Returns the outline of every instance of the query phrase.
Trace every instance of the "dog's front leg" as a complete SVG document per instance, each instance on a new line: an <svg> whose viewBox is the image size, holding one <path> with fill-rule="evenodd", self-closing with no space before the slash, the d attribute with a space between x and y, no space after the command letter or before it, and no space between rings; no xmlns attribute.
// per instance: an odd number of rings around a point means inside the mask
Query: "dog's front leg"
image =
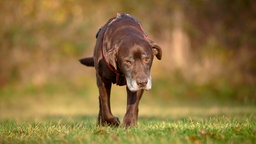
<svg viewBox="0 0 256 144"><path fill-rule="evenodd" d="M138 118L138 114L139 108L138 109L140 98L141 100L142 95L144 91L145 90L141 90L134 92L131 91L127 88L126 87L127 91L127 109L124 119L124 127L128 127L137 125Z"/></svg>
<svg viewBox="0 0 256 144"><path fill-rule="evenodd" d="M97 77L97 83L99 90L99 95L100 93L99 99L99 103L100 109L98 119L98 124L101 125L106 126L104 125L119 126L120 122L118 118L113 116L111 112L110 103L110 96L111 86L111 82L106 82L108 81L103 82L100 77Z"/></svg>

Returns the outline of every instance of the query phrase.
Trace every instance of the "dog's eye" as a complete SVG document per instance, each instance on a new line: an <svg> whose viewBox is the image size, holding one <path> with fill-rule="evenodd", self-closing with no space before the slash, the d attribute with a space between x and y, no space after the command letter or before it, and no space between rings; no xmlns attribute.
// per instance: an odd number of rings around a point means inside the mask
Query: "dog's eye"
<svg viewBox="0 0 256 144"><path fill-rule="evenodd" d="M125 60L124 62L127 66L131 66L132 65L132 61L130 60Z"/></svg>
<svg viewBox="0 0 256 144"><path fill-rule="evenodd" d="M148 57L144 57L143 60L144 63L149 63L150 62L150 58Z"/></svg>

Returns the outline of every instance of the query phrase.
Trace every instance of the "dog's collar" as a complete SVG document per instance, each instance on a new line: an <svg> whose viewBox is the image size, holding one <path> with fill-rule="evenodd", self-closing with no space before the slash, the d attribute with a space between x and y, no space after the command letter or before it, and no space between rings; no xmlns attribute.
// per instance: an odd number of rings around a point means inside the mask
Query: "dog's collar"
<svg viewBox="0 0 256 144"><path fill-rule="evenodd" d="M145 32L142 26L138 20L128 14L123 14L117 13L117 16L110 21L107 25L107 27L103 34L102 43L102 54L103 58L107 65L107 66L110 70L110 71L114 73L116 78L115 81L116 79L115 83L120 86L126 85L126 81L125 77L123 73L121 73L111 65L107 62L107 58L106 53L105 55L106 50L104 46L104 42L105 34L107 31L109 26L118 19L122 17L124 15L128 16L132 18L139 24L140 28L142 31L144 35L144 38L147 39L148 39L148 35Z"/></svg>

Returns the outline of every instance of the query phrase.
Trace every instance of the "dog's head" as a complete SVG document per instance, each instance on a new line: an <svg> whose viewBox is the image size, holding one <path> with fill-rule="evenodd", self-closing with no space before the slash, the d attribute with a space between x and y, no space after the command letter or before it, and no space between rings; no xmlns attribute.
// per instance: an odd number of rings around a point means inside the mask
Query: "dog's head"
<svg viewBox="0 0 256 144"><path fill-rule="evenodd" d="M152 64L154 56L158 57L156 58L160 60L161 60L162 55L162 51L160 47L154 42L152 40L148 39L147 40L143 39L136 42L124 42L119 45L119 49L116 55L116 59L117 65L121 72L124 73L126 80L127 86L130 91L136 91L141 89L150 90L152 85L150 71Z"/></svg>

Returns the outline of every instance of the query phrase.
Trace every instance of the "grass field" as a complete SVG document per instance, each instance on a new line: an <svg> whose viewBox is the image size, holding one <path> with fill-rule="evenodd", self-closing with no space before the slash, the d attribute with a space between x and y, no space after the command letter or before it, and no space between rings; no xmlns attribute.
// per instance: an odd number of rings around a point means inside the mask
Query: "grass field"
<svg viewBox="0 0 256 144"><path fill-rule="evenodd" d="M191 101L183 102L174 99L162 101L152 95L147 91L142 99L140 107L139 124L137 127L126 129L122 127L117 128L96 126L96 121L98 109L98 98L94 96L96 89L90 86L90 90L83 91L75 90L76 93L52 90L48 88L41 90L30 89L25 91L21 90L12 91L7 89L1 91L0 104L0 144L11 143L96 143L149 143L239 143L256 143L256 106L252 104L247 105L245 104L225 103L219 104L214 102L204 101ZM126 95L122 88L114 88L112 100L112 112L122 120L125 112L126 104L126 97L121 95Z"/></svg>
<svg viewBox="0 0 256 144"><path fill-rule="evenodd" d="M150 118L145 117L140 119L140 124L138 127L129 129L104 127L95 127L95 117L76 117L70 118L64 117L48 118L43 120L37 121L32 120L24 122L6 121L1 122L0 131L1 143L256 143L256 131L255 116L251 115L241 115L227 116L221 115L223 116L215 116L204 118L200 117L196 118L186 118L174 120L159 119L154 117Z"/></svg>

